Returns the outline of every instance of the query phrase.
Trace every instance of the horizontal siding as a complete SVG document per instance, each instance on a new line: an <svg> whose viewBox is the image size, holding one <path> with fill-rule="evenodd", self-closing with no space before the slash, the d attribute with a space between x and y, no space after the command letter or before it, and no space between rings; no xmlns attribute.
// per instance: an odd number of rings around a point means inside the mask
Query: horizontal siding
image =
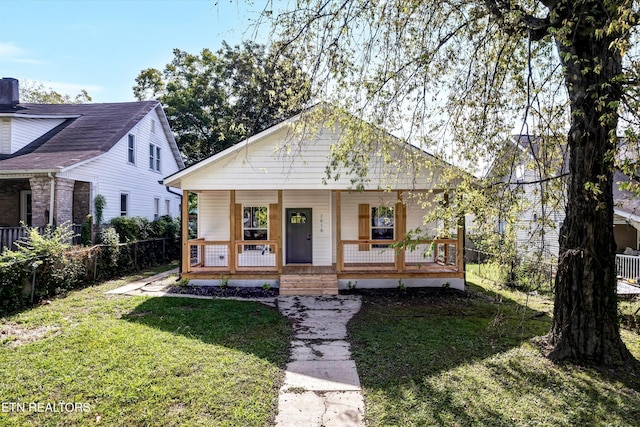
<svg viewBox="0 0 640 427"><path fill-rule="evenodd" d="M244 206L253 207L267 206L267 208L269 204L274 204L278 202L278 195L277 190L265 191L254 191L243 190L239 191L236 191L235 199L237 204L240 204Z"/></svg>
<svg viewBox="0 0 640 427"><path fill-rule="evenodd" d="M170 205L170 215L179 217L181 197L168 192L165 186L158 182L162 180L164 176L177 172L178 166L170 149L169 143L159 124L159 119L156 111L152 109L129 133L136 135L136 164L128 163L127 151L128 147L128 135L124 136L110 151L95 159L70 170L65 176L74 179L93 183L93 195L101 194L105 197L107 202L104 213L105 221L120 215L120 193L129 193L129 216L139 216L146 217L151 220L154 216L154 198L160 198L160 214L164 214L166 199ZM149 169L149 145L150 141L161 147L161 173ZM156 134L151 133L151 119L156 121Z"/></svg>
<svg viewBox="0 0 640 427"><path fill-rule="evenodd" d="M407 218L407 232L419 228L425 232L430 237L435 236L438 226L437 222L424 223L424 217L430 213L430 211L436 207L438 202L438 196L434 194L419 193L415 193L410 196L403 198L406 204Z"/></svg>
<svg viewBox="0 0 640 427"><path fill-rule="evenodd" d="M210 192L203 192L198 195L198 236L207 240L230 240L230 195L228 191L214 191Z"/></svg>
<svg viewBox="0 0 640 427"><path fill-rule="evenodd" d="M324 183L332 143L336 144L339 138L336 134L325 130L303 145L293 139L289 128L284 128L216 161L182 178L180 187L192 190L223 189L249 190L262 189L307 189L312 188L335 189L346 189L352 186L352 175L347 171L342 172L338 180L331 179ZM393 188L433 188L437 186L440 174L432 169L425 171L420 177L411 172L401 170L396 166L383 165L381 157L372 156L368 187L372 189L385 188L388 184Z"/></svg>
<svg viewBox="0 0 640 427"><path fill-rule="evenodd" d="M11 118L12 123L11 136L11 153L14 153L27 145L62 123L66 120L53 118L49 119L17 118Z"/></svg>

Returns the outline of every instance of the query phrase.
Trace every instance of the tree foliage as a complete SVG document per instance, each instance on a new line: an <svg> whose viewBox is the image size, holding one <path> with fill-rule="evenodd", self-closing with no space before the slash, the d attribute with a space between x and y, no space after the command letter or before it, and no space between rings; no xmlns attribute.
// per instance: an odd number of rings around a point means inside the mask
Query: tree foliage
<svg viewBox="0 0 640 427"><path fill-rule="evenodd" d="M606 364L632 359L620 338L616 312L615 250L613 232L612 171L618 163L617 138L623 131L630 140L637 134L637 91L636 30L638 6L634 1L556 0L453 0L443 1L298 0L295 9L276 14L265 8L264 19L270 19L284 48L304 59L304 67L311 72L314 94L402 136L442 158L477 172L482 168L481 162L497 158L517 122L521 123L520 133L534 135L549 144L549 158L535 161L549 172L566 161L556 153L568 152L567 201L564 224L560 232L560 250L555 290L554 324L549 335L551 358L585 360ZM478 218L490 218L500 214L495 203L506 188L495 185L475 187L464 173L448 177L462 194L448 209L453 216L472 209ZM332 164L348 168L384 148L354 142L344 137L349 150L334 149ZM505 169L517 164L505 162ZM618 126L622 116L625 128Z"/></svg>
<svg viewBox="0 0 640 427"><path fill-rule="evenodd" d="M20 99L22 103L60 104L81 104L88 103L93 100L86 90L81 90L74 98L67 94L62 94L50 88L45 87L42 83L26 81L22 81L20 89Z"/></svg>
<svg viewBox="0 0 640 427"><path fill-rule="evenodd" d="M134 94L139 100L157 98L163 103L168 119L187 164L192 164L226 148L299 112L310 99L308 79L291 58L274 49L246 41L242 46L231 47L223 42L223 48L215 52L205 48L198 56L174 48L174 58L162 71L152 68L144 70L137 76Z"/></svg>

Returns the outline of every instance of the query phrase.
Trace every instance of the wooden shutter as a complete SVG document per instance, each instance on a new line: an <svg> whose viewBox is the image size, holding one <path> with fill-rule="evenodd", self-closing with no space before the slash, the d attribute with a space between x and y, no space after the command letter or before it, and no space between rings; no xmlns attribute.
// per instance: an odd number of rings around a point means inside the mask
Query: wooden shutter
<svg viewBox="0 0 640 427"><path fill-rule="evenodd" d="M358 240L370 240L370 204L359 204L358 207L359 216L358 229ZM368 244L359 244L359 251L369 251L370 245Z"/></svg>
<svg viewBox="0 0 640 427"><path fill-rule="evenodd" d="M244 236L243 231L243 210L241 204L235 204L235 235L234 237L236 241L242 241ZM238 246L238 253L242 253L242 246Z"/></svg>
<svg viewBox="0 0 640 427"><path fill-rule="evenodd" d="M281 225L280 219L279 204L269 204L269 217L268 222L269 220L268 228L269 226L268 235L268 239L274 241L272 240L278 241L280 234L280 223ZM271 250L273 253L274 248L271 246Z"/></svg>

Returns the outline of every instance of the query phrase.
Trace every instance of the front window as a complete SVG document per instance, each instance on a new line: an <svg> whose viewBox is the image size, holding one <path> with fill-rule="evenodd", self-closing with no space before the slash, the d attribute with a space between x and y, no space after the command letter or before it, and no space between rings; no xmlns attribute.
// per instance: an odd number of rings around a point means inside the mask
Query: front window
<svg viewBox="0 0 640 427"><path fill-rule="evenodd" d="M382 206L383 207L371 207L371 236L372 240L394 240L394 208ZM389 246L384 244L382 245L373 245L374 248L384 248Z"/></svg>
<svg viewBox="0 0 640 427"><path fill-rule="evenodd" d="M243 235L244 240L267 240L268 234L268 211L267 207L244 207L243 212Z"/></svg>

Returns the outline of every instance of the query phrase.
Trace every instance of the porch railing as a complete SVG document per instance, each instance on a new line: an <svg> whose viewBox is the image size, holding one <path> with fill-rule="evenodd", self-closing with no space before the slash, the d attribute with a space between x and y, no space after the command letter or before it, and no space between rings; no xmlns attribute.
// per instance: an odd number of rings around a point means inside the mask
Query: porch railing
<svg viewBox="0 0 640 427"><path fill-rule="evenodd" d="M340 242L341 248L341 257L338 261L339 267L342 271L403 271L420 270L423 266L431 264L460 268L457 264L457 239L438 239L434 240L423 240L414 242L411 248L405 248L403 260L401 250L392 246L398 242L394 241L366 240L344 240Z"/></svg>
<svg viewBox="0 0 640 427"><path fill-rule="evenodd" d="M248 241L238 241L233 244L229 241L210 241L202 239L196 239L188 241L190 258L189 267L189 272L197 269L215 272L226 272L235 271L278 271L277 255L278 251L278 242L274 240Z"/></svg>
<svg viewBox="0 0 640 427"><path fill-rule="evenodd" d="M616 257L616 265L617 275L627 279L635 279L640 277L640 256L623 255L619 254Z"/></svg>
<svg viewBox="0 0 640 427"><path fill-rule="evenodd" d="M0 252L6 248L12 249L16 249L15 242L24 238L27 236L27 228L19 226L21 227L0 227ZM72 229L74 236L71 243L75 245L81 244L80 234L82 226L80 225L73 224ZM38 232L42 235L47 227L38 227Z"/></svg>

